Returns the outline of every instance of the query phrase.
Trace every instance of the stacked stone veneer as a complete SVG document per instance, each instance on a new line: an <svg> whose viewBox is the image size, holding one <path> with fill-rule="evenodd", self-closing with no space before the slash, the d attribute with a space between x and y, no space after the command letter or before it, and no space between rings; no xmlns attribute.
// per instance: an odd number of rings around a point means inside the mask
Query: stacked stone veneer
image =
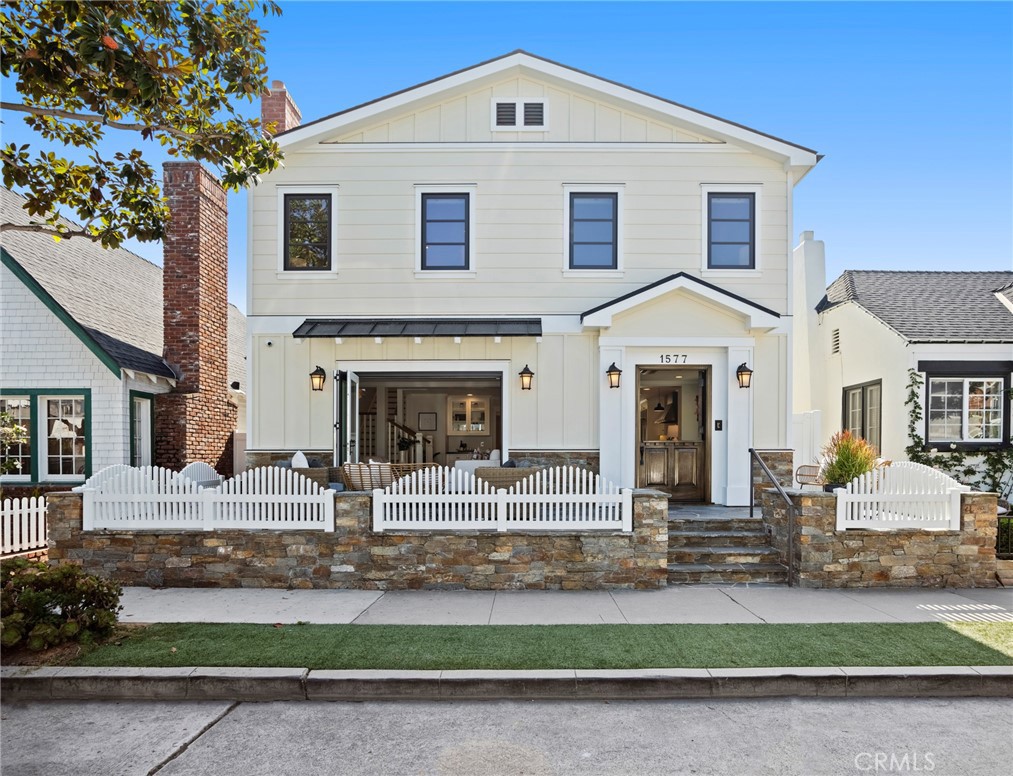
<svg viewBox="0 0 1013 776"><path fill-rule="evenodd" d="M600 470L600 455L598 450L572 451L530 450L511 450L509 458L515 462L518 467L533 467L537 468L563 466L576 466L587 469L597 474Z"/></svg>
<svg viewBox="0 0 1013 776"><path fill-rule="evenodd" d="M757 453L782 487L788 490L794 486L793 451L789 450L778 450L774 451L761 451ZM756 461L751 458L751 472L753 492L753 502L760 505L763 491L772 486L770 480Z"/></svg>
<svg viewBox="0 0 1013 776"><path fill-rule="evenodd" d="M890 587L996 587L996 561L995 548L997 524L995 494L967 493L961 495L961 529L957 531L933 531L902 529L886 532L861 529L836 530L836 495L816 491L788 491L797 513L793 534L793 562L788 565L794 585L813 588ZM780 551L782 563L788 563L788 507L775 491L768 489L762 494L763 520L771 533L773 546Z"/></svg>
<svg viewBox="0 0 1013 776"><path fill-rule="evenodd" d="M119 532L82 530L82 502L80 494L58 493L48 498L49 554L51 563L80 565L87 571L125 584L179 587L349 588L390 590L429 588L506 589L657 589L667 585L667 498L657 491L634 491L634 532L555 533L403 532L374 533L371 529L372 496L358 493L336 493L336 529L333 533L317 531L239 531L193 532L171 531Z"/></svg>
<svg viewBox="0 0 1013 776"><path fill-rule="evenodd" d="M162 181L172 214L163 246L163 337L165 358L179 374L175 390L156 399L155 464L178 470L193 460L209 463L224 475L232 474L234 434L238 408L228 395L227 220L226 195L218 180L197 162L165 163Z"/></svg>

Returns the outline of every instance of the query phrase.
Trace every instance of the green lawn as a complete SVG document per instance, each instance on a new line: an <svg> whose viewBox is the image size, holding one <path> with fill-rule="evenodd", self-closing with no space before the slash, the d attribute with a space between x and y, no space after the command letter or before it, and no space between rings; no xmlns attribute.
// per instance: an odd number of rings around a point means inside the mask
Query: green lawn
<svg viewBox="0 0 1013 776"><path fill-rule="evenodd" d="M272 625L233 624L154 624L131 632L114 643L91 649L76 661L77 666L270 666L321 669L490 669L837 666L1013 665L1013 623L890 624L594 625L528 626Z"/></svg>

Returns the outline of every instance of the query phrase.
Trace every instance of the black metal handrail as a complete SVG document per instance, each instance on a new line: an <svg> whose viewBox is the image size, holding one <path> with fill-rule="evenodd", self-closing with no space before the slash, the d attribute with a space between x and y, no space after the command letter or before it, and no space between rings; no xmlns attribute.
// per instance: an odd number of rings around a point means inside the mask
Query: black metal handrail
<svg viewBox="0 0 1013 776"><path fill-rule="evenodd" d="M755 461L772 484L785 503L787 508L788 523L787 528L787 583L789 587L793 587L792 570L794 562L793 543L794 526L796 518L796 509L794 503L759 454L763 452L794 452L790 450L757 450L749 447L750 461ZM754 492L752 473L752 466L750 466L750 518L754 513Z"/></svg>

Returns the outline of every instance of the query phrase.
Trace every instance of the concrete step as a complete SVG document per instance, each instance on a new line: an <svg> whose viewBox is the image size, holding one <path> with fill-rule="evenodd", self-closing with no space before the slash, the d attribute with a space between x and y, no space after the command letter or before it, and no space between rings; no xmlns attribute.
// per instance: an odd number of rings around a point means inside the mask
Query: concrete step
<svg viewBox="0 0 1013 776"><path fill-rule="evenodd" d="M668 567L668 584L720 584L743 583L787 583L787 569L779 563L752 563L748 564L732 563L670 563Z"/></svg>
<svg viewBox="0 0 1013 776"><path fill-rule="evenodd" d="M736 564L749 565L773 563L778 562L778 552L769 546L689 546L687 547L670 547L668 557L669 563L710 564Z"/></svg>
<svg viewBox="0 0 1013 776"><path fill-rule="evenodd" d="M764 530L715 530L711 531L693 530L675 530L669 529L669 547L710 546L759 546L768 544L768 536Z"/></svg>

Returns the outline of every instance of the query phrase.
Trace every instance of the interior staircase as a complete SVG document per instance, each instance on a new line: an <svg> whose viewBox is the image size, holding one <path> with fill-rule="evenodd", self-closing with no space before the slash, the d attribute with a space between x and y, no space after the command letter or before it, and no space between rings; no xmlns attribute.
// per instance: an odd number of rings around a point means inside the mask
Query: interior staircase
<svg viewBox="0 0 1013 776"><path fill-rule="evenodd" d="M787 584L787 569L779 560L777 551L772 547L760 517L749 517L748 510L711 506L670 506L669 519L668 581L670 585L681 584L729 584L748 583Z"/></svg>

